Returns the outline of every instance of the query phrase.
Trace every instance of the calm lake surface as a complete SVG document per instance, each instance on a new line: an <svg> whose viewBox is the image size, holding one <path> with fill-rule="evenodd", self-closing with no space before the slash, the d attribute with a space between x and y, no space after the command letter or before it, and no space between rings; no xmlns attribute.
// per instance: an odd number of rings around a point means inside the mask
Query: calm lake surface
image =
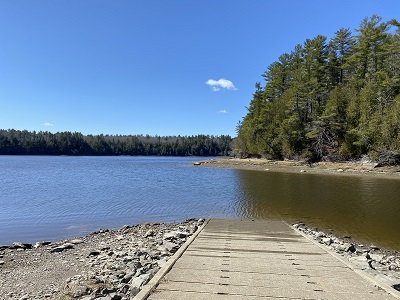
<svg viewBox="0 0 400 300"><path fill-rule="evenodd" d="M203 167L195 167L189 164L197 158L155 157L59 157L37 156L0 156L0 244L10 244L15 241L32 242L44 240L55 240L83 235L102 228L117 228L126 224L131 225L143 222L171 222L193 217L256 218L282 218L290 222L302 221L308 224L343 235L350 235L364 242L400 250L400 181L380 178L267 172Z"/></svg>

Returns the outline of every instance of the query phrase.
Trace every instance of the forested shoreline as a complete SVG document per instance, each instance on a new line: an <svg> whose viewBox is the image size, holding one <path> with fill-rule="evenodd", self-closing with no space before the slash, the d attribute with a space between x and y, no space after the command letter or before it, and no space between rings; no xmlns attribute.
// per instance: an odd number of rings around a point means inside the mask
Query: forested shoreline
<svg viewBox="0 0 400 300"><path fill-rule="evenodd" d="M128 155L137 156L141 155L148 156L222 156L230 155L232 139L229 135L213 136L206 135L186 136L165 136L133 135L84 135L78 132L62 132L52 133L45 131L35 132L15 130L11 129L7 130L0 130L0 155L71 155L82 156L86 155L111 156Z"/></svg>
<svg viewBox="0 0 400 300"><path fill-rule="evenodd" d="M255 157L305 159L311 162L323 160L335 161L355 159L368 154L372 159L384 161L388 164L400 164L400 23L395 19L385 22L377 15L364 19L354 33L350 29L342 28L328 42L325 36L319 35L312 39L307 39L303 45L296 45L291 53L285 53L269 66L262 76L265 80L265 85L256 82L256 90L248 108L248 113L238 125L234 152L240 157Z"/></svg>

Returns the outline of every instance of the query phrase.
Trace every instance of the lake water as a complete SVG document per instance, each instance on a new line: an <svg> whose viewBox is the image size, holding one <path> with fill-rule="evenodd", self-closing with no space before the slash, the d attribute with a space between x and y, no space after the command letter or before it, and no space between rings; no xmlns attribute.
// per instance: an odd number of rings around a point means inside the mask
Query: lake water
<svg viewBox="0 0 400 300"><path fill-rule="evenodd" d="M102 228L113 228L145 222L171 222L193 217L256 218L282 218L290 222L302 221L325 230L332 230L340 234L350 235L363 241L400 250L400 181L368 177L347 177L323 175L265 172L219 168L195 167L188 163L197 159L192 157L67 157L29 156L0 156L0 244L10 244L15 241L33 242L44 240L54 240L83 235Z"/></svg>

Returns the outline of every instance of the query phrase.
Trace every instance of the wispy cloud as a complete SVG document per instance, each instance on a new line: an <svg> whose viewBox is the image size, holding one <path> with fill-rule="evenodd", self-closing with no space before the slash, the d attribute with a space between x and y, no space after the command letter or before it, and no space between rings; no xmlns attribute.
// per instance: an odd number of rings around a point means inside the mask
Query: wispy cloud
<svg viewBox="0 0 400 300"><path fill-rule="evenodd" d="M217 113L221 113L226 114L228 112L224 109L222 110L221 110Z"/></svg>
<svg viewBox="0 0 400 300"><path fill-rule="evenodd" d="M54 124L47 122L46 122L41 125L48 127L54 126Z"/></svg>
<svg viewBox="0 0 400 300"><path fill-rule="evenodd" d="M211 87L213 91L219 91L222 89L233 90L237 90L232 81L222 78L218 80L210 79L205 82L205 83Z"/></svg>

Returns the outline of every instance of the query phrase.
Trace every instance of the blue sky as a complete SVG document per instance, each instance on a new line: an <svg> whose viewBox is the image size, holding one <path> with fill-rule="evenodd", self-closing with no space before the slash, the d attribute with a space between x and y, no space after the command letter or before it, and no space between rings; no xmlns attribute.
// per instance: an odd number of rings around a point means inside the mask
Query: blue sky
<svg viewBox="0 0 400 300"><path fill-rule="evenodd" d="M395 18L400 19L400 0L350 1L291 0L285 1L259 0L192 0L117 0L39 0L0 0L0 128L43 131L77 131L86 134L136 134L165 135L228 134L234 136L236 124L245 114L257 81L263 82L261 75L282 53L291 51L295 45L321 34L330 38L340 27L356 29L363 18L377 13L385 21Z"/></svg>

